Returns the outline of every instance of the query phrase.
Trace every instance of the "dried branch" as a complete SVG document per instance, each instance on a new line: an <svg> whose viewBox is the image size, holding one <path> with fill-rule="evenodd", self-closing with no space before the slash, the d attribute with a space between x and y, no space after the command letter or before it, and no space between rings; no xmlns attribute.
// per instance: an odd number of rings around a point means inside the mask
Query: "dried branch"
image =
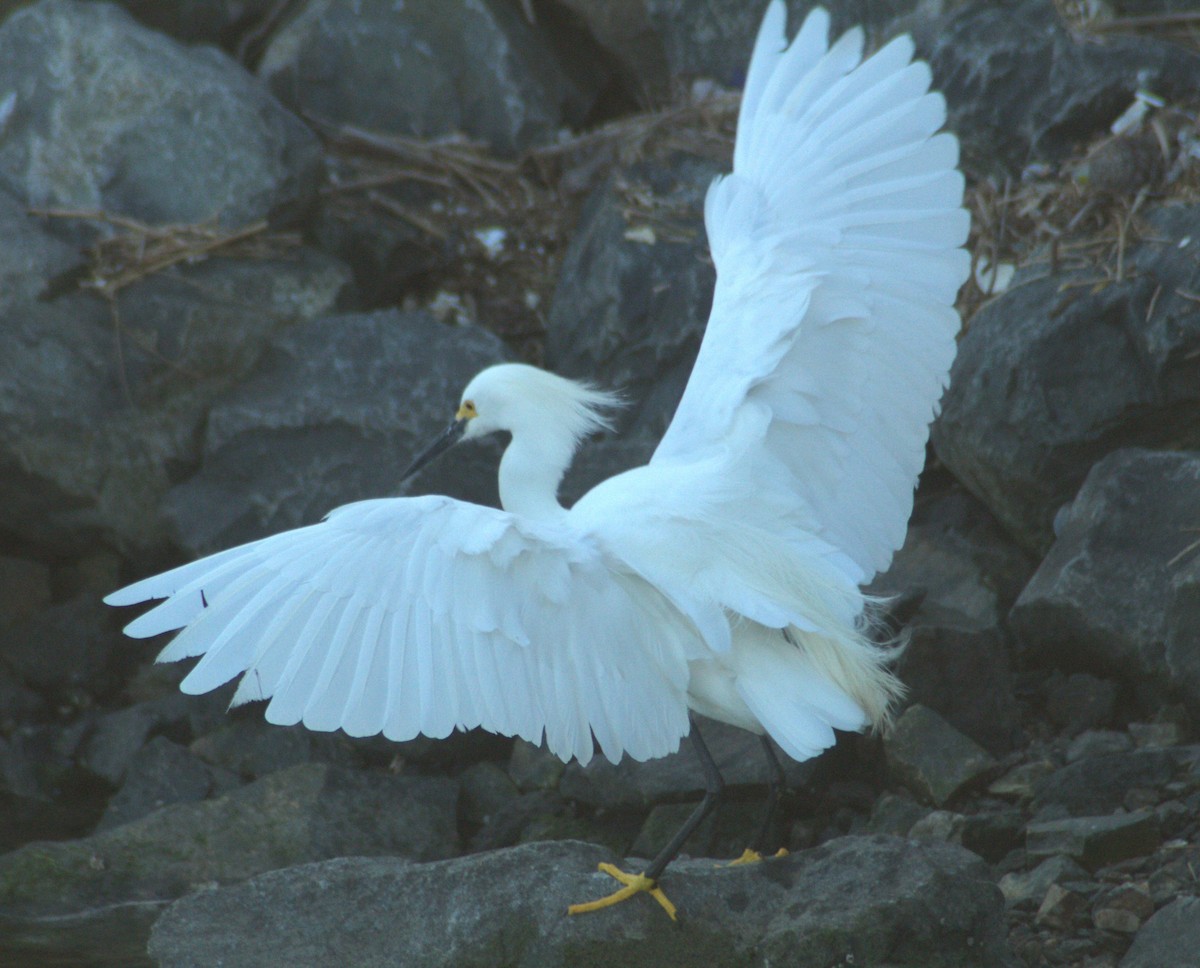
<svg viewBox="0 0 1200 968"><path fill-rule="evenodd" d="M269 224L264 219L229 232L214 222L153 226L129 217L100 210L31 209L30 214L40 217L101 223L123 231L95 242L88 250L91 262L89 274L78 285L90 289L111 300L126 286L178 264L192 264L217 255L234 258L266 258L299 244L299 236L293 233L268 233Z"/></svg>

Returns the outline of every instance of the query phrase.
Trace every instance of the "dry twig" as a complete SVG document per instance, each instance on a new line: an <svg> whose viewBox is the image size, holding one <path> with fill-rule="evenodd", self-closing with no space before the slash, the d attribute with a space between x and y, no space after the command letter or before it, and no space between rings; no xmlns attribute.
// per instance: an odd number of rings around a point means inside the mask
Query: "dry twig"
<svg viewBox="0 0 1200 968"><path fill-rule="evenodd" d="M40 217L99 223L120 230L117 234L99 240L87 249L91 262L89 275L79 283L81 288L90 288L111 301L126 286L176 265L197 263L215 255L243 258L265 258L299 244L299 236L289 233L268 233L268 222L262 220L232 231L225 230L214 221L204 223L152 226L135 219L98 210L34 209L29 213Z"/></svg>

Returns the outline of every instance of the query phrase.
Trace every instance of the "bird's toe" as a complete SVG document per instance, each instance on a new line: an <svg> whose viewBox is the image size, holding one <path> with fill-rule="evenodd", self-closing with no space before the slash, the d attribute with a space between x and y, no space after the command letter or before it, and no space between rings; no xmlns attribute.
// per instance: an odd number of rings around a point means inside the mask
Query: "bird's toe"
<svg viewBox="0 0 1200 968"><path fill-rule="evenodd" d="M600 871L614 878L624 886L607 896L596 900L568 906L568 914L572 915L592 912L615 905L640 893L648 893L664 910L672 920L676 920L676 907L666 896L655 880L647 877L643 873L633 874L621 870L614 865L601 862L598 867Z"/></svg>

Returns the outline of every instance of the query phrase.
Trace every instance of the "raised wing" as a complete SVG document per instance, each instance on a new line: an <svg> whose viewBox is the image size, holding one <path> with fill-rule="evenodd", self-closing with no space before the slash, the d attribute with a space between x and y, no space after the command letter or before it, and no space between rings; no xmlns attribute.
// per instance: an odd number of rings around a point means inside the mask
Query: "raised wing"
<svg viewBox="0 0 1200 968"><path fill-rule="evenodd" d="M233 704L269 697L268 722L406 740L420 734L437 738L473 726L546 744L558 756L586 763L593 753L593 732L605 756L616 763L624 751L638 761L672 752L689 729L685 698L688 656L703 648L693 626L645 581L616 569L592 545L564 529L532 524L501 511L438 497L366 501L337 508L323 522L238 547L126 587L104 599L113 606L167 598L124 630L135 638L184 629L159 655L160 662L203 656L181 684L185 693L204 693L241 674Z"/></svg>
<svg viewBox="0 0 1200 968"><path fill-rule="evenodd" d="M793 518L848 557L855 582L885 568L904 535L931 421L948 378L960 321L952 304L970 266L962 247L968 231L956 139L938 131L945 119L944 99L930 91L930 69L912 60L913 44L902 36L862 63L862 32L853 29L828 48L828 14L814 9L789 48L786 44L784 3L775 0L768 10L753 53L740 114L732 174L713 183L706 201L706 226L719 277L706 335L679 408L654 457L655 462L692 461L720 446L737 456L728 463L729 475L748 474L746 494L786 492Z"/></svg>

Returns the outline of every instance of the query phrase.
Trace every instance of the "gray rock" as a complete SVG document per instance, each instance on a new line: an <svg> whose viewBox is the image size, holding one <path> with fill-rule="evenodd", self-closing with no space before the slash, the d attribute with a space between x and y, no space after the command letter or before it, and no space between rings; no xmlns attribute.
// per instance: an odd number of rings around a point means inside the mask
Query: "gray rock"
<svg viewBox="0 0 1200 968"><path fill-rule="evenodd" d="M1041 905L1050 886L1070 882L1087 882L1091 876L1079 864L1065 856L1053 856L1044 860L1031 870L1006 874L999 880L999 887L1009 908L1032 909Z"/></svg>
<svg viewBox="0 0 1200 968"><path fill-rule="evenodd" d="M50 603L50 571L43 563L11 556L0 556L0 626L16 620L28 619Z"/></svg>
<svg viewBox="0 0 1200 968"><path fill-rule="evenodd" d="M1118 697L1118 687L1116 683L1084 673L1076 673L1066 677L1056 676L1047 681L1044 687L1046 712L1052 723L1071 735L1087 729L1094 729L1109 725L1114 716Z"/></svg>
<svg viewBox="0 0 1200 968"><path fill-rule="evenodd" d="M684 862L670 868L662 884L679 909L679 924L667 930L666 915L650 898L636 898L614 910L574 917L565 915L566 905L610 892L614 881L594 871L597 860L616 860L601 848L577 843L538 844L436 864L410 865L390 859L348 858L264 875L238 887L197 892L175 904L155 925L149 951L162 968L226 963L243 966L345 964L547 968L621 963L628 966L766 966L772 964L819 968L853 957L855 963L927 968L934 964L997 968L1015 964L1005 946L1000 896L982 863L959 848L876 837L840 839L810 851L741 868L715 868L711 861ZM522 872L522 887L514 890L514 871Z"/></svg>
<svg viewBox="0 0 1200 968"><path fill-rule="evenodd" d="M102 3L45 0L13 14L0 29L0 91L17 96L0 145L0 182L32 205L82 209L103 209L153 223L196 222L216 218L233 227L284 208L297 209L312 199L320 173L320 149L314 136L236 63L212 48L189 49L141 26L119 7Z"/></svg>
<svg viewBox="0 0 1200 968"><path fill-rule="evenodd" d="M1088 757L1095 757L1129 752L1135 746L1129 733L1110 730L1089 730L1075 737L1067 748L1066 759L1069 764Z"/></svg>
<svg viewBox="0 0 1200 968"><path fill-rule="evenodd" d="M566 800L552 791L537 790L522 794L497 806L487 815L478 831L471 837L470 852L478 852L513 846L517 844L556 840L577 839L608 845L611 839L600 835L597 825L585 823L577 817ZM628 834L619 840L622 848L628 843Z"/></svg>
<svg viewBox="0 0 1200 968"><path fill-rule="evenodd" d="M21 678L4 666L0 664L0 734L8 734L15 730L20 722L39 721L45 711L45 703L41 697L24 683Z"/></svg>
<svg viewBox="0 0 1200 968"><path fill-rule="evenodd" d="M559 0L582 20L617 67L618 75L630 96L653 102L670 96L670 81L700 76L714 79L726 86L740 86L744 79L749 56L761 21L764 5L725 0ZM888 34L895 19L919 6L914 0L890 0L886 2L842 1L823 4L832 13L834 36L854 25L862 25L878 37ZM791 33L795 32L807 8L805 3L789 0Z"/></svg>
<svg viewBox="0 0 1200 968"><path fill-rule="evenodd" d="M1073 932L1087 908L1087 900L1082 894L1056 883L1050 885L1035 915L1035 921L1038 925L1069 933Z"/></svg>
<svg viewBox="0 0 1200 968"><path fill-rule="evenodd" d="M1092 869L1133 857L1143 856L1157 849L1161 840L1157 817L1152 813L1135 813L1032 822L1026 828L1026 850L1029 857L1067 856Z"/></svg>
<svg viewBox="0 0 1200 968"><path fill-rule="evenodd" d="M476 328L442 326L426 314L394 311L323 317L290 328L276 337L249 378L214 404L208 419L201 470L170 492L163 509L180 546L194 556L318 520L329 511L352 500L395 495L403 468L451 421L463 387L477 371L506 358L505 350L495 336ZM451 451L412 482L412 492L440 492L482 503L496 503L496 445L467 444Z"/></svg>
<svg viewBox="0 0 1200 968"><path fill-rule="evenodd" d="M918 803L906 795L884 793L875 802L866 828L870 832L905 837L913 826L930 812L928 808Z"/></svg>
<svg viewBox="0 0 1200 968"><path fill-rule="evenodd" d="M894 668L907 688L907 698L935 711L956 729L993 754L1002 754L1014 748L1022 737L1018 708L1013 689L1012 665L1004 636L998 629L978 630L956 626L951 618L935 624L925 624L919 619L909 628L906 646Z"/></svg>
<svg viewBox="0 0 1200 968"><path fill-rule="evenodd" d="M1200 554L1195 546L1189 546L1186 554L1172 559L1170 597L1166 608L1165 663L1170 680L1187 699L1192 710L1200 710Z"/></svg>
<svg viewBox="0 0 1200 968"><path fill-rule="evenodd" d="M146 25L190 44L200 43L219 44L230 47L230 43L245 31L255 29L270 12L273 5L272 0L174 0L170 3L163 3L158 0L119 0L120 4Z"/></svg>
<svg viewBox="0 0 1200 968"><path fill-rule="evenodd" d="M1037 812L1052 806L1062 807L1072 816L1093 816L1113 811L1122 806L1129 791L1134 788L1155 790L1163 787L1174 776L1175 764L1169 752L1161 750L1144 750L1090 757L1066 765L1038 783L1031 809Z"/></svg>
<svg viewBox="0 0 1200 968"><path fill-rule="evenodd" d="M912 840L942 843L951 843L961 845L966 822L966 818L961 814L943 810L933 810L914 823L907 834Z"/></svg>
<svg viewBox="0 0 1200 968"><path fill-rule="evenodd" d="M11 850L31 841L59 839L83 835L95 821L97 806L91 798L78 797L71 799L62 796L63 790L48 782L44 745L35 741L37 734L30 736L28 730L9 739L0 736L0 852ZM58 763L60 776L64 772ZM42 757L38 760L33 759L40 753ZM0 943L0 956L4 946Z"/></svg>
<svg viewBox="0 0 1200 968"><path fill-rule="evenodd" d="M398 854L417 859L443 858L456 852L454 824L454 782L361 774L317 765L304 765L278 773L212 801L166 806L148 816L76 841L33 843L0 857L0 954L16 950L26 963L43 964L67 956L88 964L144 964L127 952L143 950L153 917L172 900L204 883L226 884L277 868L347 854Z"/></svg>
<svg viewBox="0 0 1200 968"><path fill-rule="evenodd" d="M439 239L415 225L384 210L359 191L334 191L321 197L312 221L313 237L321 249L338 257L352 268L363 309L402 305L414 288L423 289L421 277L448 272L463 272L459 247L454 244L454 237ZM406 181L380 189L403 210L425 211L433 204L431 187L414 181ZM352 184L362 177L362 171L345 159L334 156L328 160L332 185Z"/></svg>
<svg viewBox="0 0 1200 968"><path fill-rule="evenodd" d="M190 744L190 751L206 763L246 779L257 779L300 764L312 762L326 762L334 765L349 766L349 757L339 748L351 741L341 733L316 733L299 725L282 727L266 723L257 711L248 711L232 721L228 719ZM196 697L183 697L193 702Z"/></svg>
<svg viewBox="0 0 1200 968"><path fill-rule="evenodd" d="M1136 91L1149 87L1172 102L1200 82L1200 57L1184 48L1149 37L1108 34L1101 45L1067 28L1051 0L1025 0L1000 4L985 1L954 5L946 18L918 26L919 49L932 64L936 86L945 93L949 108L948 127L959 136L969 168L986 171L1004 168L1016 175L1031 161L1057 162L1092 137L1102 133L1131 102Z"/></svg>
<svg viewBox="0 0 1200 968"><path fill-rule="evenodd" d="M1169 720L1157 722L1129 723L1127 729L1136 746L1140 749L1162 749L1181 745L1188 733L1188 728L1184 723Z"/></svg>
<svg viewBox="0 0 1200 968"><path fill-rule="evenodd" d="M877 576L867 588L871 593L885 597L916 598L918 604L910 620L911 625L991 632L1001 623L1034 570L1036 564L1012 542L986 508L962 489L955 487L948 492L927 497L920 493L903 546L897 551L887 571Z"/></svg>
<svg viewBox="0 0 1200 968"><path fill-rule="evenodd" d="M12 938L29 944L40 935L52 951L57 931L81 930L86 923L101 931L124 930L131 908L160 907L204 882L229 883L288 865L349 854L395 854L421 860L451 856L458 850L454 825L456 785L450 780L408 778L350 772L320 765L303 765L275 774L214 800L170 805L140 819L79 840L30 844L0 857L0 911ZM146 928L146 917L138 917L131 928Z"/></svg>
<svg viewBox="0 0 1200 968"><path fill-rule="evenodd" d="M961 838L962 845L992 864L1000 863L1005 857L1022 846L1024 838L1025 817L1019 809L990 805L965 817Z"/></svg>
<svg viewBox="0 0 1200 968"><path fill-rule="evenodd" d="M884 740L884 749L891 772L912 791L922 798L940 807L948 803L960 792L995 770L996 762L988 753L969 738L956 730L932 709L919 705L911 705L897 720Z"/></svg>
<svg viewBox="0 0 1200 968"><path fill-rule="evenodd" d="M162 911L163 904L154 902L133 902L109 906L90 914L72 918L55 918L39 921L0 914L0 959L8 966L86 965L90 968L153 968L153 963L146 954L146 942L153 924Z"/></svg>
<svg viewBox="0 0 1200 968"><path fill-rule="evenodd" d="M649 859L656 857L682 827L696 808L694 803L664 803L652 807L629 849L630 857ZM714 833L717 820L717 813L715 809L696 829L685 842L681 856L692 857L718 856L713 850ZM748 846L751 840L747 838L744 842Z"/></svg>
<svg viewBox="0 0 1200 968"><path fill-rule="evenodd" d="M274 35L259 65L259 74L281 99L296 110L327 122L425 138L461 132L488 143L500 153L512 154L551 137L561 126L582 121L597 93L600 78L592 78L590 91L581 90L560 64L547 44L511 5L495 0L474 0L449 4L435 0L407 0L401 7L384 0L307 0Z"/></svg>
<svg viewBox="0 0 1200 968"><path fill-rule="evenodd" d="M1128 883L1117 885L1106 891L1093 905L1092 918L1096 927L1105 930L1132 935L1155 913L1155 907L1148 888L1145 884Z"/></svg>
<svg viewBox="0 0 1200 968"><path fill-rule="evenodd" d="M950 385L932 435L938 455L961 482L978 496L1022 545L1041 555L1053 541L1058 510L1073 498L1095 461L1123 446L1181 450L1200 447L1200 318L1189 300L1178 294L1200 289L1200 267L1184 239L1200 239L1200 206L1171 206L1147 212L1148 237L1125 250L1126 279L1099 288L1080 286L1095 273L1091 268L1047 274L1041 266L1021 272L1009 290L984 306L972 319L953 366Z"/></svg>
<svg viewBox="0 0 1200 968"><path fill-rule="evenodd" d="M1037 785L1042 779L1055 771L1057 765L1047 760L1041 759L1018 764L988 785L988 792L998 797L1014 798L1020 801L1032 800Z"/></svg>
<svg viewBox="0 0 1200 968"><path fill-rule="evenodd" d="M116 683L115 655L123 648L115 622L96 598L85 595L72 601L50 606L26 619L0 628L0 655L8 666L27 685L47 696L62 701L77 693L104 694Z"/></svg>
<svg viewBox="0 0 1200 968"><path fill-rule="evenodd" d="M84 746L81 759L89 770L115 786L122 782L130 764L152 735L183 722L188 718L189 706L195 701L190 697L176 693L161 698L134 704L100 717Z"/></svg>
<svg viewBox="0 0 1200 968"><path fill-rule="evenodd" d="M703 193L720 168L709 161L680 157L668 168L649 161L616 173L589 198L562 263L547 325L545 363L556 372L620 390L628 405L618 418L618 437L605 436L582 450L565 481L564 492L574 498L610 474L644 463L652 453L675 410L689 376L707 320L715 280L702 221ZM654 232L653 244L630 238L626 233L650 227Z"/></svg>
<svg viewBox="0 0 1200 968"><path fill-rule="evenodd" d="M330 259L296 248L286 258L255 260L215 259L155 274L122 290L115 308L76 290L50 296L46 282L80 268L79 250L59 240L17 200L0 189L0 230L11 243L0 249L0 327L9 350L0 356L0 383L7 388L0 401L0 528L57 557L96 547L98 538L124 549L161 550L166 539L157 509L172 476L197 459L200 430L210 401L248 369L272 331L294 320L331 309L349 280L348 271Z"/></svg>
<svg viewBox="0 0 1200 968"><path fill-rule="evenodd" d="M543 745L535 745L522 739L516 739L513 744L507 771L520 791L524 793L541 790L556 790L566 768L562 760L553 754Z"/></svg>
<svg viewBox="0 0 1200 968"><path fill-rule="evenodd" d="M1179 897L1160 910L1144 924L1137 934L1132 945L1120 962L1120 968L1176 968L1192 961L1200 947L1200 897Z"/></svg>
<svg viewBox="0 0 1200 968"><path fill-rule="evenodd" d="M172 804L201 801L216 793L227 792L241 783L235 775L208 765L186 749L162 736L156 736L134 755L124 772L124 779L119 789L110 800L95 830L99 833L146 816L158 809Z"/></svg>
<svg viewBox="0 0 1200 968"><path fill-rule="evenodd" d="M1067 667L1135 677L1143 702L1176 692L1200 711L1200 678L1187 675L1187 658L1200 654L1200 644L1175 640L1171 663L1164 645L1169 624L1176 621L1171 582L1180 566L1179 555L1186 552L1193 539L1180 523L1200 518L1200 453L1163 453L1131 450L1114 453L1096 465L1063 520L1059 538L1012 609L1011 625L1024 649L1031 655Z"/></svg>
<svg viewBox="0 0 1200 968"><path fill-rule="evenodd" d="M574 761L567 765L557 788L562 795L588 805L609 810L647 807L657 803L699 798L704 792L704 774L689 737L682 740L679 751L664 757L640 763L625 756L616 766L598 755L584 768ZM699 719L703 739L728 787L767 785L767 762L758 736L724 723ZM815 761L797 762L777 752L788 786L801 789L811 778Z"/></svg>
<svg viewBox="0 0 1200 968"><path fill-rule="evenodd" d="M521 794L509 774L495 763L483 762L475 764L460 774L462 812L464 819L471 823L482 824L491 816L511 805Z"/></svg>
<svg viewBox="0 0 1200 968"><path fill-rule="evenodd" d="M958 490L919 502L904 543L889 568L870 583L867 591L890 600L884 605L904 627L906 646L895 663L895 670L906 686L909 700L932 708L958 729L997 755L1011 749L1020 737L1011 663L1001 622L1033 570L1033 563L1009 540L989 514L970 496ZM917 604L911 615L903 615L911 601Z"/></svg>

